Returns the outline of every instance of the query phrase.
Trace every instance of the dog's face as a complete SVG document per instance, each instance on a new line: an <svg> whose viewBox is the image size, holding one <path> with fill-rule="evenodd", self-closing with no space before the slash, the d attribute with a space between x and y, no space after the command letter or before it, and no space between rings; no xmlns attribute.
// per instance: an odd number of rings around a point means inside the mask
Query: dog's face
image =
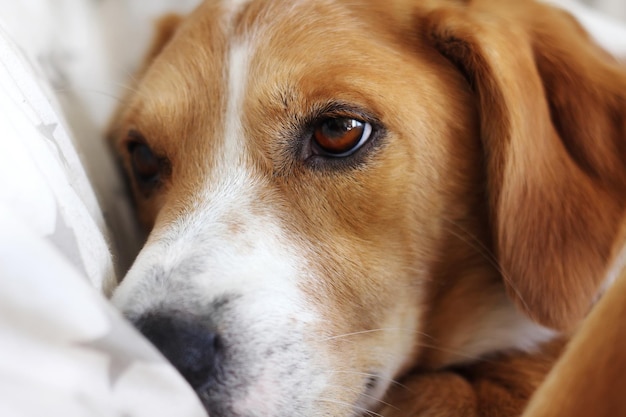
<svg viewBox="0 0 626 417"><path fill-rule="evenodd" d="M460 146L471 153L475 137L469 94L463 80L441 59L409 58L381 39L380 28L357 17L343 6L326 2L275 2L267 5L233 6L209 1L188 20L148 70L125 115L121 150L128 153L141 212L154 227L148 243L114 298L130 317L141 320L146 314L202 324L197 331L215 333L218 354L217 377L201 376L197 386L217 415L293 416L298 415L350 415L361 407L371 407L415 351L424 303L422 290L441 237L442 219L455 209L444 192L465 162L458 157ZM153 173L153 163L164 167Z"/></svg>
<svg viewBox="0 0 626 417"><path fill-rule="evenodd" d="M145 247L112 299L182 372L214 416L353 416L378 405L393 379L427 355L424 346L445 346L430 358L439 366L504 348L530 347L550 335L517 312L505 294L498 269L482 252L490 246L483 182L485 177L478 104L464 73L446 59L429 39L404 32L406 4L390 7L339 1L206 1L152 52L154 56L116 122L115 142L130 178L142 221L152 230Z"/></svg>

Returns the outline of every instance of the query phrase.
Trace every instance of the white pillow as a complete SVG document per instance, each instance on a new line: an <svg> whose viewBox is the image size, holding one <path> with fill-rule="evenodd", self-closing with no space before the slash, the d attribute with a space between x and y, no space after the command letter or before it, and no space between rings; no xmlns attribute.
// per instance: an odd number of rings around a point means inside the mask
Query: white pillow
<svg viewBox="0 0 626 417"><path fill-rule="evenodd" d="M67 124L53 90L41 69L36 34L47 29L34 18L22 17L18 24L29 28L35 38L18 38L26 32L8 32L6 22L0 22L0 416L23 417L59 416L70 417L105 415L159 417L182 416L199 417L207 415L195 394L178 373L111 307L102 294L110 291L115 282L113 259L107 243L106 227L96 197L78 156ZM29 11L35 1L0 3L0 17L5 18L23 6L22 11ZM102 142L101 134L90 138ZM40 5L61 3L41 1Z"/></svg>

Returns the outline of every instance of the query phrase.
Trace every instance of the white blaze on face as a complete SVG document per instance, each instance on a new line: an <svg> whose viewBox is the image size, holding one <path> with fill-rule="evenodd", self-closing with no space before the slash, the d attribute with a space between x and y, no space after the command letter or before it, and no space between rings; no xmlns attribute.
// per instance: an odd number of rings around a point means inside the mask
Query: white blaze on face
<svg viewBox="0 0 626 417"><path fill-rule="evenodd" d="M232 166L238 166L243 163L245 144L241 119L242 117L241 112L244 102L247 83L249 60L253 52L253 47L246 43L231 46L229 53L228 65L227 68L228 90L226 114L224 129L224 149L222 162L227 166L222 167L227 169Z"/></svg>
<svg viewBox="0 0 626 417"><path fill-rule="evenodd" d="M113 303L129 317L137 318L150 313L178 313L211 321L225 341L226 349L234 348L223 365L229 370L215 401L224 401L224 413L251 416L290 415L293 406L314 415L314 398L325 388L325 376L320 370L325 368L320 355L310 344L313 326L319 317L316 307L309 304L299 286L307 275L304 251L285 232L272 207L260 201L263 182L246 163L246 149L241 120L241 111L246 92L249 59L253 47L245 42L231 45L227 62L227 96L222 138L209 138L219 143L211 177L172 224L157 224L144 249L112 298Z"/></svg>

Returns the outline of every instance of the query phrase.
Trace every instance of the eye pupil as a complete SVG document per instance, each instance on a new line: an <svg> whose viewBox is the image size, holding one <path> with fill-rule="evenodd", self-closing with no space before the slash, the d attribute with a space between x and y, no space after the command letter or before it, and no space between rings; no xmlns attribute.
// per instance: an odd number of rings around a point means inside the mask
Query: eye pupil
<svg viewBox="0 0 626 417"><path fill-rule="evenodd" d="M345 118L329 118L324 120L315 128L314 135L314 139L317 145L326 153L332 156L339 157L347 156L360 147L367 138L366 136L371 132L371 127L366 123L355 119ZM369 128L366 133L366 127Z"/></svg>
<svg viewBox="0 0 626 417"><path fill-rule="evenodd" d="M352 132L356 129L362 128L362 123L354 119L330 119L322 124L322 129L323 133L329 137L341 139L345 135Z"/></svg>

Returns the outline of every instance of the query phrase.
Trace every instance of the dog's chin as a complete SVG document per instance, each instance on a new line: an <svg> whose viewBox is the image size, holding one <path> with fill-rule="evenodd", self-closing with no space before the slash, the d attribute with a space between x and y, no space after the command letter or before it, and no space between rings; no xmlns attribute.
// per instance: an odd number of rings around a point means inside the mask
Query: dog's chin
<svg viewBox="0 0 626 417"><path fill-rule="evenodd" d="M315 387L318 383L317 379L299 381L290 386L276 380L277 371L267 370L244 388L217 384L210 385L201 390L196 391L206 410L211 417L248 417L257 416L272 417L305 416L320 417L330 415L340 417L352 417L364 415L371 410L375 410L375 403L381 402L373 396L372 386L367 381L355 401L352 393L359 388L338 388L335 384L329 383L326 390L316 392L320 387ZM345 392L351 392L346 399Z"/></svg>
<svg viewBox="0 0 626 417"><path fill-rule="evenodd" d="M364 415L373 412L381 402L379 398L381 391L380 379L373 372L371 377L366 378L363 389L355 401L349 402L340 398L329 389L328 393L314 398L314 394L305 388L311 385L315 385L315 382L301 382L296 386L304 388L301 392L294 393L292 389L286 389L276 384L271 372L266 377L262 376L246 388L244 393L232 393L225 385L212 384L195 391L210 417L237 417L260 416L270 417L295 416L332 416L352 417ZM303 393L307 393L305 397L297 397Z"/></svg>
<svg viewBox="0 0 626 417"><path fill-rule="evenodd" d="M275 417L301 415L317 415L314 398L318 396L320 389L323 385L322 375L311 374L307 373L306 357L299 361L296 357L301 356L302 352L294 352L288 355L281 355L278 351L262 361L250 359L233 358L230 363L240 361L241 365L235 367L231 364L226 365L215 378L200 387L196 391L203 404L211 417L245 417L260 416Z"/></svg>

